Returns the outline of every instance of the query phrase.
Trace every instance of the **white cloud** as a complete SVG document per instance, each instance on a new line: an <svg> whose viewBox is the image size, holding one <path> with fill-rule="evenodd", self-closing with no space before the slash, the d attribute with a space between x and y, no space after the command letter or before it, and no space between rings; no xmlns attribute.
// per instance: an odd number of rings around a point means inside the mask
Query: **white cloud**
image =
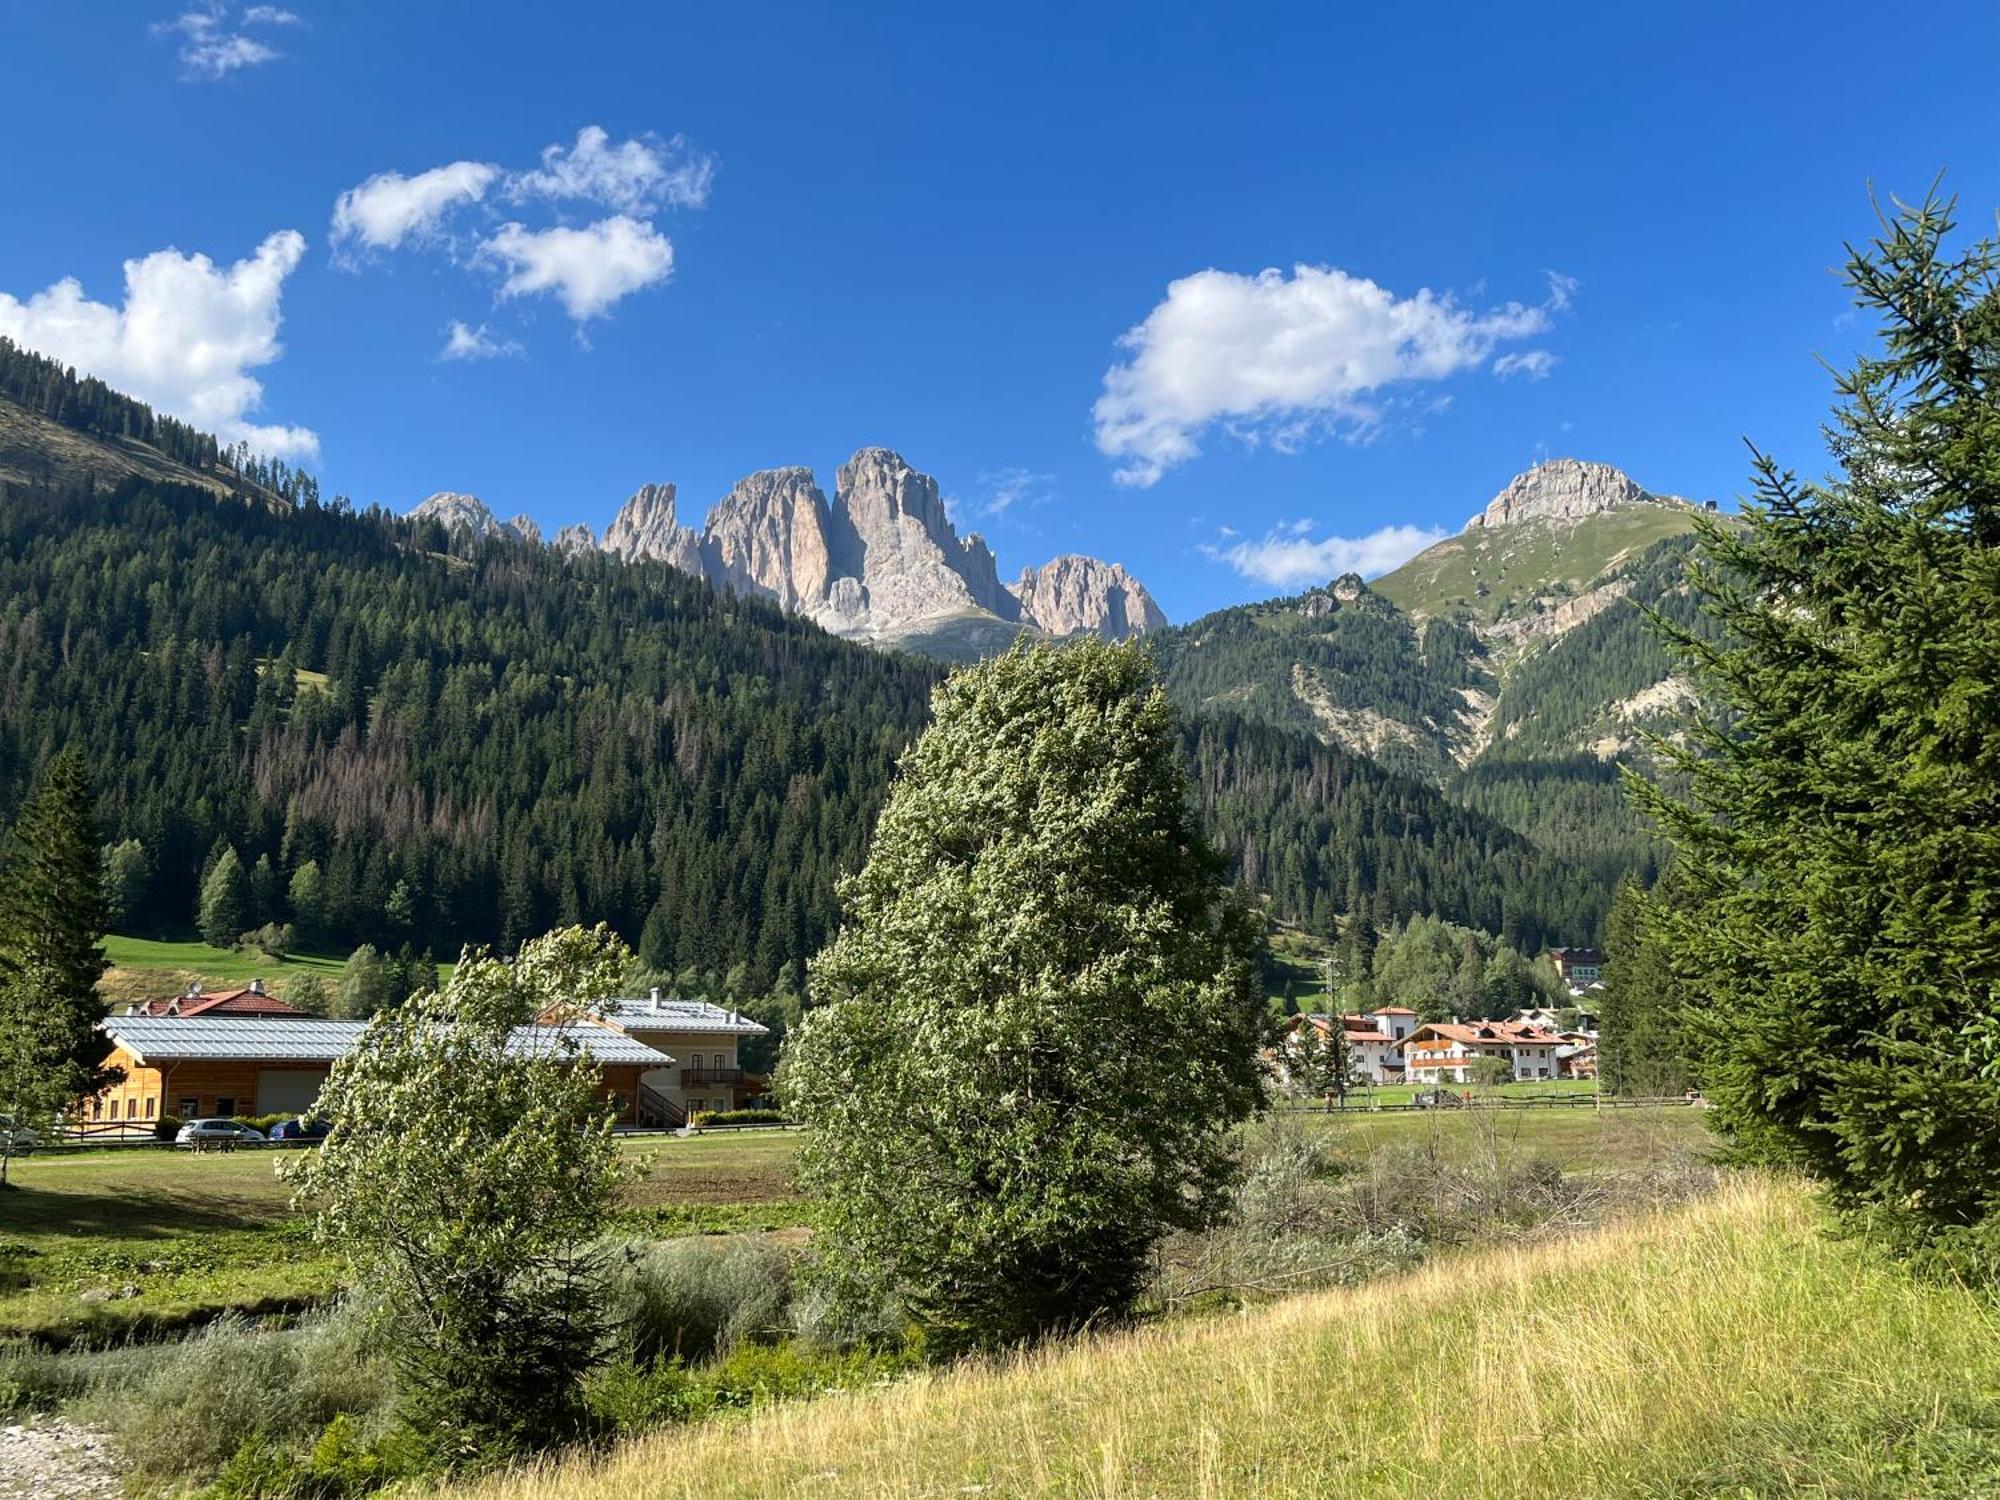
<svg viewBox="0 0 2000 1500"><path fill-rule="evenodd" d="M343 247L358 246L375 249L395 249L411 238L419 242L435 237L444 219L458 206L479 201L501 174L499 167L474 161L459 161L408 177L387 170L340 194L335 204L332 222L332 240L337 252Z"/></svg>
<svg viewBox="0 0 2000 1500"><path fill-rule="evenodd" d="M1494 359L1491 367L1494 374L1503 379L1518 375L1533 381L1545 379L1558 361L1555 355L1544 349L1534 349L1501 355Z"/></svg>
<svg viewBox="0 0 2000 1500"><path fill-rule="evenodd" d="M946 503L948 514L954 525L962 527L983 522L1008 522L1013 513L1036 509L1051 502L1056 496L1055 476L1012 466L978 475L979 492L976 497L947 496Z"/></svg>
<svg viewBox="0 0 2000 1500"><path fill-rule="evenodd" d="M183 12L170 21L155 24L152 28L154 35L179 37L178 58L183 68L183 76L189 80L216 81L237 71L275 60L284 54L267 40L249 34L249 29L303 24L296 13L276 6L255 5L244 8L232 20L229 6L220 0L211 0Z"/></svg>
<svg viewBox="0 0 2000 1500"><path fill-rule="evenodd" d="M1308 536L1312 522L1281 522L1260 539L1243 539L1224 547L1204 546L1201 550L1211 558L1227 563L1240 575L1274 587L1291 588L1327 581L1349 571L1370 578L1389 571L1447 535L1444 531L1407 525L1391 525L1359 538L1331 537L1315 539ZM1224 530L1225 538L1235 534Z"/></svg>
<svg viewBox="0 0 2000 1500"><path fill-rule="evenodd" d="M714 158L691 150L682 136L665 141L648 135L613 144L604 128L593 125L580 130L573 146L550 145L541 152L541 168L511 175L506 189L509 197L519 202L531 198L588 200L625 213L645 212L659 206L700 208L706 204L715 168Z"/></svg>
<svg viewBox="0 0 2000 1500"><path fill-rule="evenodd" d="M438 358L445 360L477 360L522 354L523 350L519 342L494 336L485 323L472 327L460 320L452 320L447 327L447 340Z"/></svg>
<svg viewBox="0 0 2000 1500"><path fill-rule="evenodd" d="M535 232L518 223L506 223L480 246L479 256L503 267L507 273L499 292L503 298L552 292L578 323L604 314L616 301L633 292L668 279L674 262L671 243L649 224L619 215L581 228L557 227Z"/></svg>
<svg viewBox="0 0 2000 1500"><path fill-rule="evenodd" d="M1442 379L1484 363L1499 343L1543 333L1574 294L1574 280L1551 273L1548 299L1533 305L1511 302L1477 313L1425 288L1403 299L1376 283L1333 267L1300 264L1288 275L1274 268L1252 276L1210 269L1171 282L1164 300L1119 341L1126 357L1107 371L1094 411L1098 449L1120 463L1115 476L1120 483L1146 486L1199 455L1202 435L1217 423L1246 442L1266 442L1287 451L1329 431L1365 439L1382 421L1381 407L1370 400L1389 386Z"/></svg>
<svg viewBox="0 0 2000 1500"><path fill-rule="evenodd" d="M125 295L122 307L90 301L76 278L66 278L22 301L0 292L0 332L22 345L65 362L229 442L243 440L270 456L309 456L317 452L318 436L304 427L259 425L248 419L262 405L263 387L248 371L279 359L282 285L304 255L305 239L294 230L270 234L251 257L221 268L203 254L185 255L171 247L124 263Z"/></svg>

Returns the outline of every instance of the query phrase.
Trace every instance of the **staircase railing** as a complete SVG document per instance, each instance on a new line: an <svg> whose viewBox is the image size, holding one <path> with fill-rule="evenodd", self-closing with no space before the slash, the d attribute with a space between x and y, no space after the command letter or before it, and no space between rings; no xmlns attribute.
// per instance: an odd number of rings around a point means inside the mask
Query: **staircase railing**
<svg viewBox="0 0 2000 1500"><path fill-rule="evenodd" d="M682 1128L687 1122L685 1111L675 1102L652 1086L642 1083L638 1085L637 1116L639 1125L660 1128Z"/></svg>

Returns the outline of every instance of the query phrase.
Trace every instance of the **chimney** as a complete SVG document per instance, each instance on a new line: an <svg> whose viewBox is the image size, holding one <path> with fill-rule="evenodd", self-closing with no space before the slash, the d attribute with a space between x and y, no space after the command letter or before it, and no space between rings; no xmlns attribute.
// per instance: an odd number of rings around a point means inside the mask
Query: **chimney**
<svg viewBox="0 0 2000 1500"><path fill-rule="evenodd" d="M248 984L248 993L262 997L265 993L262 978L253 978Z"/></svg>
<svg viewBox="0 0 2000 1500"><path fill-rule="evenodd" d="M192 980L189 984L186 994L186 998L198 998L202 993L202 987L199 980Z"/></svg>
<svg viewBox="0 0 2000 1500"><path fill-rule="evenodd" d="M650 989L650 1001L652 1008L656 1011L661 1010L663 1003L663 995L661 987L655 986Z"/></svg>

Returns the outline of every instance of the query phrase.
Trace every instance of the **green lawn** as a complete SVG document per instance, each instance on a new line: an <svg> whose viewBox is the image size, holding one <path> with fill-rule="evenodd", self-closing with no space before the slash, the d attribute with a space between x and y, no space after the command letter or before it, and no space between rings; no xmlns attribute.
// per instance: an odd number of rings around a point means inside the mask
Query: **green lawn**
<svg viewBox="0 0 2000 1500"><path fill-rule="evenodd" d="M41 1155L13 1165L14 1188L0 1195L0 1335L31 1334L58 1339L105 1336L175 1325L226 1308L276 1309L324 1297L339 1283L339 1266L308 1239L275 1172L278 1150L201 1155L145 1147ZM628 1191L622 1217L634 1233L669 1234L784 1228L805 1222L805 1208L793 1198L792 1161L798 1138L785 1132L743 1132L693 1138L637 1137L623 1148L645 1173Z"/></svg>
<svg viewBox="0 0 2000 1500"><path fill-rule="evenodd" d="M296 953L277 961L258 953L214 947L198 940L162 940L112 934L103 940L112 969L102 986L110 999L131 999L174 993L196 978L209 988L238 986L260 977L281 997L287 976L313 972L329 979L337 977L348 955L344 952ZM440 978L450 975L452 963L439 964Z"/></svg>
<svg viewBox="0 0 2000 1500"><path fill-rule="evenodd" d="M1383 1149L1399 1149L1417 1156L1466 1157L1483 1153L1548 1160L1573 1173L1627 1172L1704 1158L1712 1151L1705 1112L1681 1106L1622 1110L1563 1109L1507 1111L1452 1110L1393 1112L1307 1112L1279 1117L1329 1132L1343 1153L1361 1159Z"/></svg>
<svg viewBox="0 0 2000 1500"><path fill-rule="evenodd" d="M1446 1092L1457 1093L1471 1092L1478 1098L1497 1097L1508 1100L1543 1100L1556 1097L1567 1098L1590 1097L1597 1091L1595 1080L1553 1080L1548 1082L1507 1084L1493 1089L1447 1085ZM1429 1092L1430 1085L1400 1084L1359 1087L1349 1092L1344 1105L1335 1106L1351 1111L1379 1106L1408 1105L1419 1092ZM1285 1100L1283 1108L1323 1108L1318 1100Z"/></svg>

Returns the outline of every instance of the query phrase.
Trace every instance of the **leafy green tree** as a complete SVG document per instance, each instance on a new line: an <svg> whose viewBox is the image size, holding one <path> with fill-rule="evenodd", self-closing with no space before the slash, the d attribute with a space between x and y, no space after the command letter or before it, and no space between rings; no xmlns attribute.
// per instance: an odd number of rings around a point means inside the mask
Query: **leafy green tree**
<svg viewBox="0 0 2000 1500"><path fill-rule="evenodd" d="M249 925L264 925L276 923L281 915L279 908L279 881L269 854L260 854L250 869L248 879L248 902L251 918Z"/></svg>
<svg viewBox="0 0 2000 1500"><path fill-rule="evenodd" d="M47 1123L62 1111L117 1080L119 1072L104 1065L110 1047L97 1027L106 1013L95 986L106 964L101 939L105 929L104 875L88 770L80 753L67 749L53 760L0 855L0 1111L22 1127ZM5 1180L5 1157L0 1157L0 1182Z"/></svg>
<svg viewBox="0 0 2000 1500"><path fill-rule="evenodd" d="M295 936L302 945L311 947L323 941L327 934L327 898L324 874L318 862L309 858L295 869L288 884L288 903L292 912Z"/></svg>
<svg viewBox="0 0 2000 1500"><path fill-rule="evenodd" d="M1708 523L1698 580L1720 639L1677 633L1703 698L1686 745L1661 747L1689 790L1684 800L1636 788L1674 843L1689 902L1661 915L1693 996L1697 1074L1721 1122L1748 1152L1804 1167L1828 1184L1837 1200L1925 1241L1961 1238L2000 1208L2000 1085L1967 1042L2000 1008L2000 461L2000 242L1951 246L1954 206L1935 195L1883 217L1877 238L1849 254L1845 276L1858 304L1881 318L1879 345L1841 376L1829 440L1838 471L1823 481L1802 480L1762 455L1740 524Z"/></svg>
<svg viewBox="0 0 2000 1500"><path fill-rule="evenodd" d="M312 1211L315 1235L345 1253L358 1280L384 1297L407 1426L447 1464L547 1446L578 1433L584 1418L582 1382L605 1348L603 1268L596 1248L620 1179L611 1111L598 1092L598 1076L569 1037L538 1053L514 1048L512 1032L552 1001L614 992L632 956L608 929L568 929L527 943L513 962L468 953L446 986L376 1015L353 1052L334 1065L317 1107L333 1124L322 1147L285 1163L298 1207Z"/></svg>
<svg viewBox="0 0 2000 1500"><path fill-rule="evenodd" d="M197 916L197 926L204 941L216 947L232 947L250 924L251 906L248 878L234 847L225 847L202 883Z"/></svg>
<svg viewBox="0 0 2000 1500"><path fill-rule="evenodd" d="M314 1016L329 1016L334 1008L334 987L321 975L307 970L288 976L283 983L282 998L288 1003Z"/></svg>
<svg viewBox="0 0 2000 1500"><path fill-rule="evenodd" d="M133 920L144 906L151 879L151 864L144 847L137 839L128 839L106 846L101 850L104 869L106 931L121 931Z"/></svg>
<svg viewBox="0 0 2000 1500"><path fill-rule="evenodd" d="M835 1272L892 1292L946 1342L1004 1343L1125 1311L1141 1283L1150 1251L1169 1229L1205 1224L1219 1209L1233 1167L1227 1132L1261 1102L1259 927L1223 886L1224 867L1196 824L1177 747L1175 717L1146 656L1133 647L1029 646L954 675L936 693L933 724L905 756L864 869L842 886L847 922L810 968L813 1000L780 1069L788 1109L815 1127L802 1140L801 1179L821 1203L820 1238Z"/></svg>
<svg viewBox="0 0 2000 1500"><path fill-rule="evenodd" d="M1512 1082L1515 1076L1514 1064L1509 1058L1491 1054L1482 1054L1473 1060L1468 1070L1469 1078L1474 1085L1491 1090Z"/></svg>
<svg viewBox="0 0 2000 1500"><path fill-rule="evenodd" d="M396 960L386 959L371 945L363 944L352 952L346 961L334 989L332 1015L347 1019L367 1019L400 1003L406 996L401 967Z"/></svg>

